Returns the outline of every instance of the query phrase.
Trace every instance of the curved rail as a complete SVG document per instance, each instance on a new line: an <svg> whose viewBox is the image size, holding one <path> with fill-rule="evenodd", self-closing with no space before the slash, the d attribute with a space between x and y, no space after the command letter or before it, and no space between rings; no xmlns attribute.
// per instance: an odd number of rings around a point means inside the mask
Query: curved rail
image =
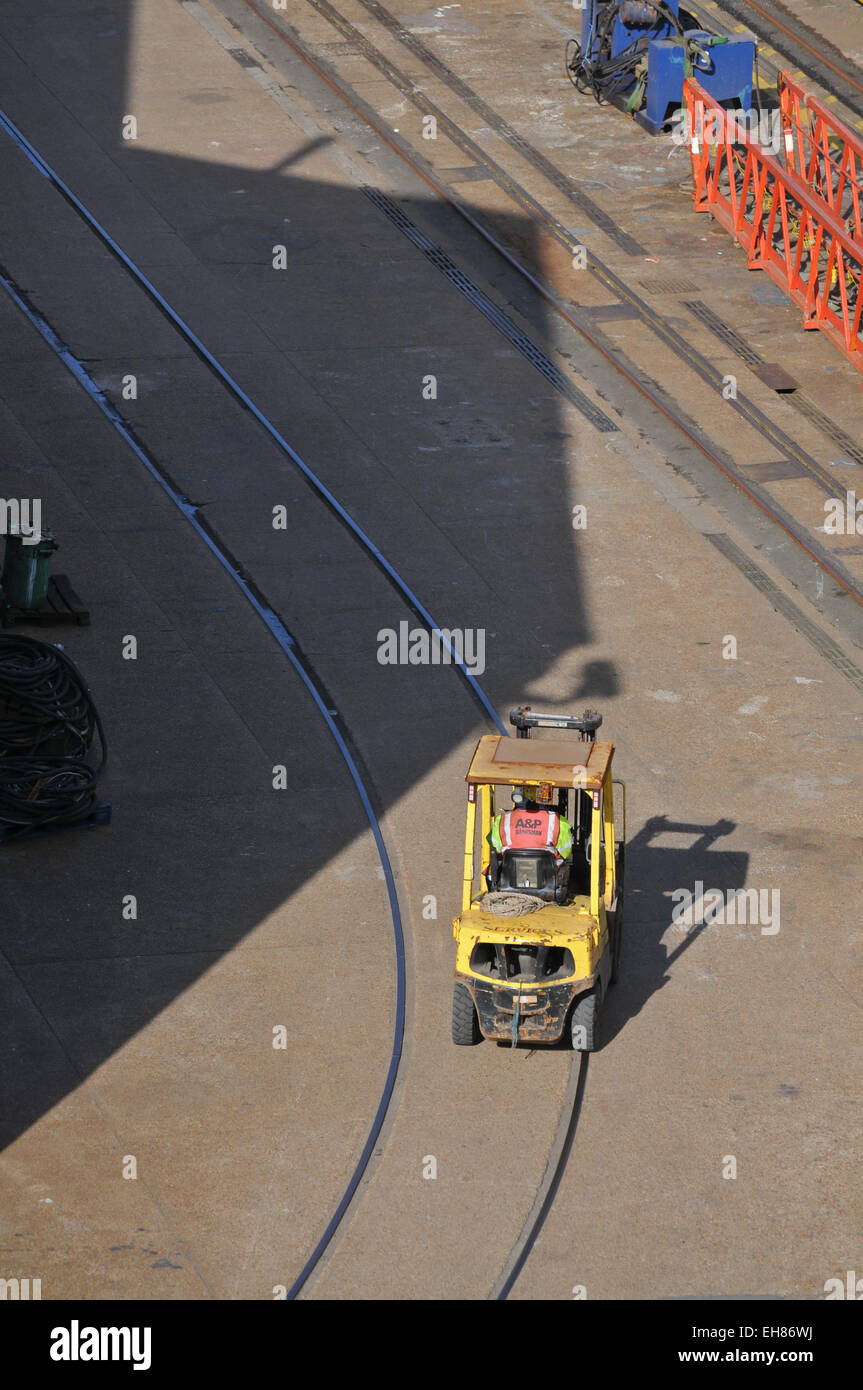
<svg viewBox="0 0 863 1390"><path fill-rule="evenodd" d="M333 701L280 617L247 577L213 530L199 517L197 508L177 489L91 377L83 363L74 356L1 266L0 283L45 341L50 346L210 550L270 632L306 688L337 747L349 773L371 829L383 871L392 918L396 959L396 1003L392 1051L377 1110L362 1153L343 1195L320 1240L286 1296L293 1299L301 1289L330 1242L347 1209L372 1155L394 1090L404 1040L406 984L404 932L392 868L377 815L353 754L333 715Z"/></svg>
<svg viewBox="0 0 863 1390"><path fill-rule="evenodd" d="M533 1207L494 1287L488 1300L505 1301L515 1284L534 1246L553 1204L567 1164L580 1114L586 1085L590 1053L579 1053L573 1059L569 1080L557 1132L551 1147L546 1172L540 1185Z"/></svg>
<svg viewBox="0 0 863 1390"><path fill-rule="evenodd" d="M314 472L288 443L279 431L113 238L40 154L5 112L0 109L0 129L4 130L32 164L57 190L133 278L162 313L240 405L248 411L300 473L309 485L359 543L407 604L411 612L430 629L441 629L406 583L374 543ZM446 639L441 639L454 665L487 716L505 733L497 715L478 682Z"/></svg>
<svg viewBox="0 0 863 1390"><path fill-rule="evenodd" d="M338 1205L313 1250L285 1296L295 1300L322 1257L346 1213L372 1157L392 1099L401 1060L405 1031L406 985L404 932L393 871L377 814L355 758L333 712L334 701L280 617L189 498L184 495L103 392L80 359L76 357L1 265L0 284L188 522L263 622L308 691L345 764L369 824L383 871L392 919L396 964L396 1001L392 1050L378 1105L365 1144ZM396 588L412 612L431 629L439 626L388 560L250 398L2 110L0 124L36 168L66 199L234 396L264 428ZM487 715L501 734L507 731L475 677L451 651L452 661Z"/></svg>

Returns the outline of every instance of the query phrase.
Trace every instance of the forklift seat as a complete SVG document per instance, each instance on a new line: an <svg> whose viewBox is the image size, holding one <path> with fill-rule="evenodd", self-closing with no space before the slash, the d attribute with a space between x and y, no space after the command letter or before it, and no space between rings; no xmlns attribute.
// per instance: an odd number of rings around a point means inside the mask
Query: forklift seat
<svg viewBox="0 0 863 1390"><path fill-rule="evenodd" d="M558 868L553 850L538 848L507 848L501 853L492 852L488 878L490 888L494 890L512 890L539 897L546 901L562 903L566 901L571 863L565 860Z"/></svg>

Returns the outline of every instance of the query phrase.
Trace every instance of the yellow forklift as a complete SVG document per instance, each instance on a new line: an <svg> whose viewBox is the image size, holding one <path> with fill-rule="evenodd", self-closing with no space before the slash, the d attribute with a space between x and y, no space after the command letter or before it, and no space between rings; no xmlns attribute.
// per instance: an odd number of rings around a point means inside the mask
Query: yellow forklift
<svg viewBox="0 0 863 1390"><path fill-rule="evenodd" d="M451 1035L457 1045L472 1045L486 1038L517 1045L566 1041L579 1052L597 1049L600 1008L620 964L625 842L625 786L612 778L613 743L595 740L602 716L587 709L581 717L541 714L524 705L509 715L518 735L485 734L477 744L465 779L468 785L462 912L452 923L457 946ZM556 812L572 830L572 851L563 857L552 847L504 847L496 830L514 795L514 804ZM620 787L621 837L615 830L615 787ZM554 738L531 738L532 730L555 730ZM558 736L560 730L578 734L577 740ZM536 825L562 824L537 818Z"/></svg>

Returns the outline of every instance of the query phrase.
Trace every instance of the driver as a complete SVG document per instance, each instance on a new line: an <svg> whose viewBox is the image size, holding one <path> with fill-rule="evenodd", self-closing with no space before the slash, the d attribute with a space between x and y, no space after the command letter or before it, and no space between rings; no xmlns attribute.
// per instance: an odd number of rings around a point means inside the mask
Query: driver
<svg viewBox="0 0 863 1390"><path fill-rule="evenodd" d="M525 789L514 791L512 795L512 810L500 812L495 816L489 838L492 848L499 854L508 849L540 848L553 850L557 868L571 856L573 844L572 828L568 820L557 812L540 807Z"/></svg>

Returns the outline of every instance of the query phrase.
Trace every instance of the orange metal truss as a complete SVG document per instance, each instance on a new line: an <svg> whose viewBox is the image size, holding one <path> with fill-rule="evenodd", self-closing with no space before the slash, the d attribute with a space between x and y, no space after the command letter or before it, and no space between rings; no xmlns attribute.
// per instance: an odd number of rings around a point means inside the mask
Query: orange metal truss
<svg viewBox="0 0 863 1390"><path fill-rule="evenodd" d="M693 176L695 210L712 214L746 250L750 269L763 269L803 310L803 328L821 330L863 374L863 342L861 336L863 241L851 235L832 206L801 177L747 137L694 78L686 78L684 88Z"/></svg>
<svg viewBox="0 0 863 1390"><path fill-rule="evenodd" d="M863 241L863 141L838 120L828 107L807 91L786 71L779 75L780 112L784 141L786 167L798 174L827 204L855 239Z"/></svg>

